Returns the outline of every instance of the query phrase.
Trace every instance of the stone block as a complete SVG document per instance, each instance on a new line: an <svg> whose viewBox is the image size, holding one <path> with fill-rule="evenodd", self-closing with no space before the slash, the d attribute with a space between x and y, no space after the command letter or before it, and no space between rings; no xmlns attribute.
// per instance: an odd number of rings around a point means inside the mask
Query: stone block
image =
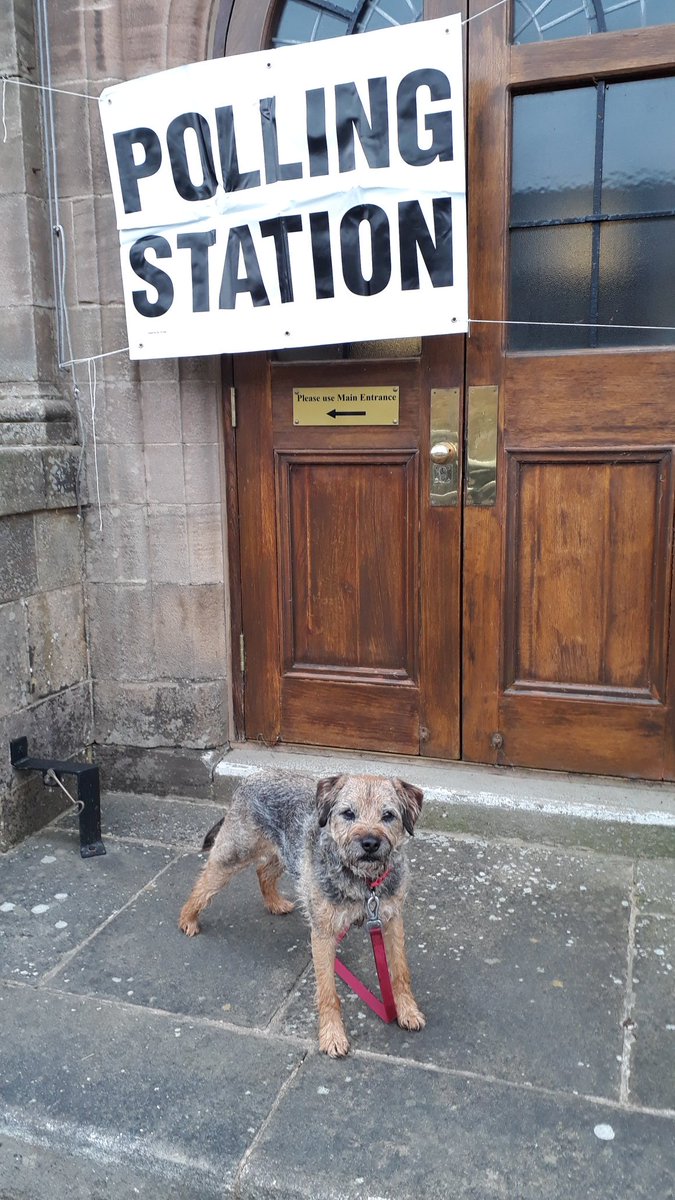
<svg viewBox="0 0 675 1200"><path fill-rule="evenodd" d="M216 444L220 441L219 422L219 407L223 400L222 389L210 382L199 384L185 382L181 386L181 401L183 441L188 444L207 443Z"/></svg>
<svg viewBox="0 0 675 1200"><path fill-rule="evenodd" d="M100 82L110 77L125 79L124 57L125 29L120 5L115 3L92 6L83 6L84 30L84 45L86 49L86 74L89 80L89 90L96 92L100 90Z"/></svg>
<svg viewBox="0 0 675 1200"><path fill-rule="evenodd" d="M151 569L153 582L178 583L188 583L190 579L186 514L184 506L158 506L150 505L148 511Z"/></svg>
<svg viewBox="0 0 675 1200"><path fill-rule="evenodd" d="M17 775L18 784L9 791L4 791L0 797L0 852L6 852L25 838L51 821L69 806L67 799L59 789L44 787L41 776L32 774L26 775Z"/></svg>
<svg viewBox="0 0 675 1200"><path fill-rule="evenodd" d="M31 704L0 719L0 745L7 746L10 739L22 736L27 737L29 754L48 757L67 758L79 753L93 742L91 686L88 680L61 692ZM0 797L23 783L23 777L13 772L8 755L0 755Z"/></svg>
<svg viewBox="0 0 675 1200"><path fill-rule="evenodd" d="M79 583L82 575L82 555L80 525L76 513L72 511L54 511L34 514L35 541L37 557L37 575L39 589L44 590L65 587Z"/></svg>
<svg viewBox="0 0 675 1200"><path fill-rule="evenodd" d="M97 422L97 429L99 438L107 443L122 444L142 443L144 439L142 409L139 385L126 381L116 382L108 381L103 384L103 403L101 407L101 414Z"/></svg>
<svg viewBox="0 0 675 1200"><path fill-rule="evenodd" d="M115 680L141 680L149 677L153 669L153 637L151 588L146 585L91 583L88 589L90 652L94 678L109 678Z"/></svg>
<svg viewBox="0 0 675 1200"><path fill-rule="evenodd" d="M74 287L75 303L96 305L100 302L99 279L99 251L94 202L91 196L74 198L69 204L72 214L72 253L69 257L71 269L71 283Z"/></svg>
<svg viewBox="0 0 675 1200"><path fill-rule="evenodd" d="M107 302L107 297L100 310L101 332L101 340L100 349L111 356L98 363L99 376L107 381L117 382L130 381L136 383L140 381L139 363L129 359L127 348L129 344L124 305ZM114 350L121 353L111 354Z"/></svg>
<svg viewBox="0 0 675 1200"><path fill-rule="evenodd" d="M30 515L18 515L0 518L0 603L16 599L31 593L36 589L38 577L33 519Z"/></svg>
<svg viewBox="0 0 675 1200"><path fill-rule="evenodd" d="M183 357L178 360L179 375L181 382L203 384L210 383L221 383L222 369L222 359L218 356L200 356L198 357Z"/></svg>
<svg viewBox="0 0 675 1200"><path fill-rule="evenodd" d="M96 253L101 301L106 303L123 304L123 293L119 241L112 195L96 195L93 200L95 217L96 239ZM108 188L107 168L99 167L95 161L93 167L95 189ZM96 122L100 128L100 121L96 112ZM98 136L102 142L102 132L98 132Z"/></svg>
<svg viewBox="0 0 675 1200"><path fill-rule="evenodd" d="M29 659L26 633L25 610L20 600L0 605L0 716L5 716L21 708L27 701L29 693Z"/></svg>
<svg viewBox="0 0 675 1200"><path fill-rule="evenodd" d="M58 17L50 22L50 43L52 67L55 79L62 80L80 78L86 74L86 63L84 41L83 5L80 0L59 0ZM82 110L71 110L71 116L67 127L72 128ZM75 98L71 98L75 106L78 102ZM80 105L85 105L86 101L81 101Z"/></svg>
<svg viewBox="0 0 675 1200"><path fill-rule="evenodd" d="M0 373L3 379L9 382L18 382L31 381L38 377L38 358L36 340L36 331L33 310L27 307L2 306L0 310Z"/></svg>
<svg viewBox="0 0 675 1200"><path fill-rule="evenodd" d="M3 194L26 194L42 197L42 184L43 166L38 93L8 82L5 91L5 118L8 140L2 140ZM7 27L0 19L0 28L6 31Z"/></svg>
<svg viewBox="0 0 675 1200"><path fill-rule="evenodd" d="M185 504L185 490L183 464L183 448L181 444L145 444L145 464L147 484L147 498L150 503L161 504Z"/></svg>
<svg viewBox="0 0 675 1200"><path fill-rule="evenodd" d="M98 107L95 101L57 92L54 96L56 130L77 132L76 136L60 136L58 147L59 169L59 195L65 199L88 196L92 193L91 163L89 141L89 121L85 106ZM96 96L98 91L84 78L62 78L60 85L64 90Z"/></svg>
<svg viewBox="0 0 675 1200"><path fill-rule="evenodd" d="M226 739L229 726L228 703L228 689L225 681L136 683L107 680L94 681L94 706L97 741L115 745L146 747L168 746L207 749L222 745Z"/></svg>
<svg viewBox="0 0 675 1200"><path fill-rule="evenodd" d="M160 584L153 589L153 616L156 660L160 676L190 679L217 679L226 675L225 615L225 600L223 588L216 585L180 586Z"/></svg>
<svg viewBox="0 0 675 1200"><path fill-rule="evenodd" d="M145 466L142 447L139 443L125 444L104 444L98 443L95 457L92 444L87 446L87 486L90 503L95 504L97 498L96 469L98 465L98 487L103 504L138 504L144 502L146 486L145 479Z"/></svg>
<svg viewBox="0 0 675 1200"><path fill-rule="evenodd" d="M143 748L101 744L96 747L96 761L100 764L102 785L107 790L156 796L170 795L198 799L210 799L212 795L212 770L226 747L209 752L160 747Z"/></svg>
<svg viewBox="0 0 675 1200"><path fill-rule="evenodd" d="M187 516L187 530L189 553L190 581L194 584L216 583L222 584L224 580L224 557L223 553L224 533L223 521L224 517L221 505L188 505L186 510Z"/></svg>
<svg viewBox="0 0 675 1200"><path fill-rule="evenodd" d="M145 506L138 505L109 506L104 515L103 530L99 529L98 511L93 507L86 513L85 522L87 577L91 582L146 583L150 577L148 529Z"/></svg>
<svg viewBox="0 0 675 1200"><path fill-rule="evenodd" d="M165 384L144 381L141 385L141 399L144 439L147 444L180 443L182 439L181 414L181 402L177 383Z"/></svg>
<svg viewBox="0 0 675 1200"><path fill-rule="evenodd" d="M87 678L87 665L82 588L78 585L70 588L46 592L29 598L27 604L29 647L32 669L32 693L40 698L62 690Z"/></svg>
<svg viewBox="0 0 675 1200"><path fill-rule="evenodd" d="M198 504L219 503L224 500L221 484L221 453L220 446L216 444L200 444L198 445L185 445L183 449L185 469L185 495L188 504Z"/></svg>
<svg viewBox="0 0 675 1200"><path fill-rule="evenodd" d="M32 511L46 508L46 492L42 453L39 447L0 447L0 515L5 515Z"/></svg>
<svg viewBox="0 0 675 1200"><path fill-rule="evenodd" d="M30 267L31 247L28 226L28 198L24 195L12 195L6 194L0 196L0 226L3 230L3 236L0 240L0 274L3 280L3 299L5 303L20 305L32 305L32 275Z"/></svg>

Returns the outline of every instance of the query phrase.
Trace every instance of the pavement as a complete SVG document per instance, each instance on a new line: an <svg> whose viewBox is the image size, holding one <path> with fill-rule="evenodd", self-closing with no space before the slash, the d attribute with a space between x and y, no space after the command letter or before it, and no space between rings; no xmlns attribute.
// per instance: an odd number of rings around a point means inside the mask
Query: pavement
<svg viewBox="0 0 675 1200"><path fill-rule="evenodd" d="M332 1062L317 1052L308 933L300 914L274 918L263 909L253 871L241 874L203 916L203 936L190 941L177 930L177 916L201 862L195 847L223 810L210 802L109 793L102 802L106 857L81 860L74 820L68 814L0 858L0 1200L211 1200L218 1197L264 1200L663 1200L675 1197L675 861L672 840L622 853L423 827L408 846L414 883L407 911L408 948L414 986L428 1026L415 1034L384 1024L340 984L352 1050L347 1059ZM342 945L343 958L373 987L375 978L365 933L354 929Z"/></svg>

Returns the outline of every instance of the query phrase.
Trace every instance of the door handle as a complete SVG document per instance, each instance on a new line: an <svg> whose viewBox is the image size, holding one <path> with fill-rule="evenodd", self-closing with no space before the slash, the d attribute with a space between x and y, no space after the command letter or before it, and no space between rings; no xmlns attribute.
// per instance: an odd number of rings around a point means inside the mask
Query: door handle
<svg viewBox="0 0 675 1200"><path fill-rule="evenodd" d="M430 453L430 457L433 463L438 464L443 464L456 461L458 457L458 445L445 441L434 444L431 448Z"/></svg>

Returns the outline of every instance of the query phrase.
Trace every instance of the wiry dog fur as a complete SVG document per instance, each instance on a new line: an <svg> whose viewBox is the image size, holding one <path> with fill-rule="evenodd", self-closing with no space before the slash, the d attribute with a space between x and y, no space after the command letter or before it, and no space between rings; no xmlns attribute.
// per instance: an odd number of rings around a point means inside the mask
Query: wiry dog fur
<svg viewBox="0 0 675 1200"><path fill-rule="evenodd" d="M414 1030L422 1028L425 1022L412 993L404 945L402 909L408 882L408 864L402 851L406 833L412 835L422 804L422 791L398 779L342 775L323 779L266 770L246 780L237 791L227 815L206 835L203 849L211 849L209 858L180 914L179 926L189 937L200 933L198 915L239 870L255 862L264 903L272 914L288 913L295 905L278 892L278 880L286 868L294 880L297 895L310 923L313 961L316 976L320 1048L330 1055L343 1056L349 1049L335 983L334 961L337 938L353 923L362 923L371 883L389 872L377 890L399 1026Z"/></svg>

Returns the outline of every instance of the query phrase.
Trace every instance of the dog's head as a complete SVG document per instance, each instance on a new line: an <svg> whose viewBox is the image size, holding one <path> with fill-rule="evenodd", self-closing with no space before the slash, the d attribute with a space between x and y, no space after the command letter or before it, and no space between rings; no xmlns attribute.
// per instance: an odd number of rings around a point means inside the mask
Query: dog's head
<svg viewBox="0 0 675 1200"><path fill-rule="evenodd" d="M412 834L422 806L423 792L416 787L399 779L388 779L376 776L340 775L319 780L316 798L320 828L326 828L339 849L344 864L351 870L367 876L376 875L385 869L391 853L402 843L406 832Z"/></svg>

